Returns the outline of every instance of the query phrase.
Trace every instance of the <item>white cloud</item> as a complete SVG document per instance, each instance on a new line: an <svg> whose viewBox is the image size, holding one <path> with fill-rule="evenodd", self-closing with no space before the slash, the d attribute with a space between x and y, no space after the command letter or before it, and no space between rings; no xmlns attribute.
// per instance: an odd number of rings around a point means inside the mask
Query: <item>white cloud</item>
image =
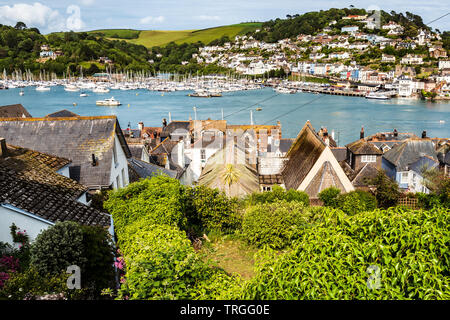
<svg viewBox="0 0 450 320"><path fill-rule="evenodd" d="M211 16L205 15L201 15L196 17L198 20L207 21L217 21L222 19L218 16Z"/></svg>
<svg viewBox="0 0 450 320"><path fill-rule="evenodd" d="M15 25L16 22L20 21L24 22L28 26L33 26L42 27L50 29L62 29L65 25L63 19L57 10L54 10L40 3L37 2L31 5L23 3L15 4L12 6L4 5L6 6L0 6L0 20L4 24Z"/></svg>
<svg viewBox="0 0 450 320"><path fill-rule="evenodd" d="M66 13L71 15L66 19L66 25L67 29L76 31L81 29L85 26L81 18L81 12L80 7L79 7L75 5L71 5L67 8Z"/></svg>
<svg viewBox="0 0 450 320"><path fill-rule="evenodd" d="M148 16L141 19L140 18L140 23L143 24L148 24L153 22L158 23L164 22L165 18L164 16L152 17L153 16Z"/></svg>

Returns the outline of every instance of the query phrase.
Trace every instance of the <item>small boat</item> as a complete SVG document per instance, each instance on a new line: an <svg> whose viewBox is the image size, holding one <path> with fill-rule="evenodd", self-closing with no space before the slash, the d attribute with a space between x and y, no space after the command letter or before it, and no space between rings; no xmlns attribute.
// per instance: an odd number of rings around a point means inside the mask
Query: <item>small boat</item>
<svg viewBox="0 0 450 320"><path fill-rule="evenodd" d="M80 95L80 97L86 97L89 95L84 92L81 92Z"/></svg>
<svg viewBox="0 0 450 320"><path fill-rule="evenodd" d="M23 96L24 95L24 91L22 89L19 93L20 96Z"/></svg>
<svg viewBox="0 0 450 320"><path fill-rule="evenodd" d="M93 92L98 93L108 93L110 90L108 88L104 87L97 87L93 89Z"/></svg>
<svg viewBox="0 0 450 320"><path fill-rule="evenodd" d="M391 97L381 92L371 92L364 97L367 99L372 99L383 100L387 100Z"/></svg>
<svg viewBox="0 0 450 320"><path fill-rule="evenodd" d="M292 94L296 93L296 90L294 89L290 89L283 87L278 87L274 89L276 90L275 91L279 93L286 94Z"/></svg>
<svg viewBox="0 0 450 320"><path fill-rule="evenodd" d="M263 109L261 107L257 107L256 110L257 111L261 111Z"/></svg>
<svg viewBox="0 0 450 320"><path fill-rule="evenodd" d="M112 97L108 99L100 100L96 101L96 105L103 106L117 106L121 105L120 101L114 99L114 97Z"/></svg>
<svg viewBox="0 0 450 320"><path fill-rule="evenodd" d="M64 88L65 91L72 92L76 92L80 90L77 86L73 85L66 85Z"/></svg>
<svg viewBox="0 0 450 320"><path fill-rule="evenodd" d="M50 87L46 86L38 86L37 88L36 86L36 91L50 91L51 89Z"/></svg>

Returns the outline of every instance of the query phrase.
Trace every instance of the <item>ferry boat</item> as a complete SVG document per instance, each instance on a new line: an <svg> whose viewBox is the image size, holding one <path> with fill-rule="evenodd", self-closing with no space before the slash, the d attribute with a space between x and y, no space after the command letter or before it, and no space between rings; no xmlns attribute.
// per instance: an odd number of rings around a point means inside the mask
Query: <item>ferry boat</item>
<svg viewBox="0 0 450 320"><path fill-rule="evenodd" d="M120 101L114 99L114 97L112 97L108 99L100 100L96 101L96 105L103 106L117 106L121 105Z"/></svg>
<svg viewBox="0 0 450 320"><path fill-rule="evenodd" d="M296 90L294 89L290 89L283 87L278 87L274 89L276 90L275 91L279 93L288 94L292 94L296 93Z"/></svg>
<svg viewBox="0 0 450 320"><path fill-rule="evenodd" d="M366 99L370 99L385 100L391 99L392 98L384 93L380 92L371 92L365 96Z"/></svg>

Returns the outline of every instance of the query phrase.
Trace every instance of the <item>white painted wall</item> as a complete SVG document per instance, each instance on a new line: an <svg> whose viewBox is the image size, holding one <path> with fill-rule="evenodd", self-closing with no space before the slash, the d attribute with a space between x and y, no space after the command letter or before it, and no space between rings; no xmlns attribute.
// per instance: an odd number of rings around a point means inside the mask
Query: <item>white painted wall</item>
<svg viewBox="0 0 450 320"><path fill-rule="evenodd" d="M45 222L45 220L31 217L5 207L5 206L0 205L0 241L4 242L9 243L13 246L12 238L10 232L10 227L13 223L22 230L26 231L30 238L30 243L34 240L40 232L46 229L52 225L50 221Z"/></svg>
<svg viewBox="0 0 450 320"><path fill-rule="evenodd" d="M111 162L110 185L112 184L114 189L121 188L127 186L129 183L128 168L128 164L126 156L124 151L116 134L115 133L114 140L115 145L117 152L117 164L114 163L114 157L112 157ZM125 179L125 183L123 186L122 177L122 168L124 173ZM117 186L116 178L119 177L119 185Z"/></svg>

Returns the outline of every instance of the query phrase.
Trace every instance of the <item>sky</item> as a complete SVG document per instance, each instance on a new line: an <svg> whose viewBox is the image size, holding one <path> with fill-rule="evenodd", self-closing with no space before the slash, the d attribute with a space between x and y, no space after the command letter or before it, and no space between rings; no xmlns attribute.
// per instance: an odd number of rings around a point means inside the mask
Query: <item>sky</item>
<svg viewBox="0 0 450 320"><path fill-rule="evenodd" d="M297 0L188 0L55 0L36 0L32 1L24 0L0 0L0 24L13 25L18 21L22 21L29 27L37 27L43 34L58 31L85 31L99 29L126 28L142 30L189 30L254 21L265 21L277 18L284 18L288 14L299 14L323 9L348 7L352 5L358 8L372 9L377 7L385 11L408 12L421 15L425 24L450 12L450 0L416 0L400 1L396 0L384 1L340 1L318 0L313 1ZM450 29L450 15L447 16L429 25L442 31Z"/></svg>

